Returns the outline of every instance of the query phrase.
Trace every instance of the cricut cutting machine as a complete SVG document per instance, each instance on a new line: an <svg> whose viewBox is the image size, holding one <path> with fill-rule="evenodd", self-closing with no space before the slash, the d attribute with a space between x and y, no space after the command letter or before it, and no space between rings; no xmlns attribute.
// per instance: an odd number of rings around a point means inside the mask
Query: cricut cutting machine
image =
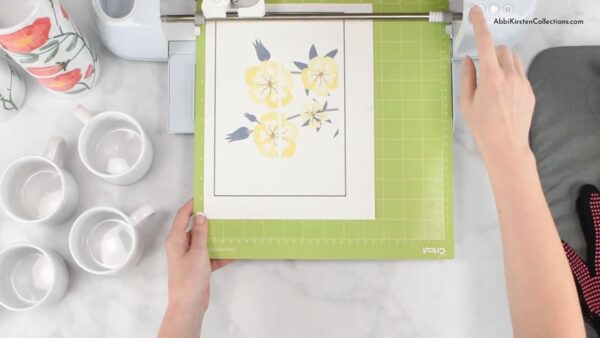
<svg viewBox="0 0 600 338"><path fill-rule="evenodd" d="M102 40L109 50L118 56L128 59L151 61L165 61L169 63L169 110L168 131L172 133L193 133L194 93L195 37L202 33L197 26L208 20L407 20L418 20L448 23L447 32L452 41L452 66L454 102L454 111L456 111L456 99L459 95L460 59L466 55L477 58L472 27L469 22L468 13L471 7L475 5L481 6L487 18L490 31L497 44L514 44L526 29L528 25L520 24L494 24L495 19L511 19L520 20L533 18L537 0L450 0L448 12L418 13L281 13L270 12L265 0L204 0L199 7L193 0L91 0L95 18L95 22Z"/></svg>

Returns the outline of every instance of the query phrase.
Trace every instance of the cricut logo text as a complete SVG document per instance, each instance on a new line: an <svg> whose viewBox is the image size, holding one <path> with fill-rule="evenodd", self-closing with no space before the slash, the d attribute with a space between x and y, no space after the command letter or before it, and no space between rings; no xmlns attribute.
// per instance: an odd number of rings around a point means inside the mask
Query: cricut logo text
<svg viewBox="0 0 600 338"><path fill-rule="evenodd" d="M440 256L445 256L445 248L438 248L428 247L424 247L422 250L423 254L426 255L434 255L436 254Z"/></svg>

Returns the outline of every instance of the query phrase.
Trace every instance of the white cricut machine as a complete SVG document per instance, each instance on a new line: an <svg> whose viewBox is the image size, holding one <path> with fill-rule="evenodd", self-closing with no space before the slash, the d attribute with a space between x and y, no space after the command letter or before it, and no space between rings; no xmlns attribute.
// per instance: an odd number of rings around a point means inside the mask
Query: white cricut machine
<svg viewBox="0 0 600 338"><path fill-rule="evenodd" d="M452 62L454 105L454 111L457 111L456 102L459 92L460 58L466 55L477 58L472 29L468 17L469 8L479 4L483 9L488 21L490 30L497 44L505 44L510 45L516 42L528 26L520 24L493 24L495 19L532 19L535 10L536 0L501 0L449 0L449 12L419 13L277 13L269 12L269 6L265 4L265 0L204 0L201 5L201 13L196 13L197 5L193 0L91 0L95 16L95 22L102 40L110 51L119 56L127 59L153 61L169 61L169 110L168 131L172 133L193 133L194 97L195 37L202 32L195 26L207 20L288 20L292 19L309 20L337 19L354 20L422 20L448 23L447 33L453 39Z"/></svg>

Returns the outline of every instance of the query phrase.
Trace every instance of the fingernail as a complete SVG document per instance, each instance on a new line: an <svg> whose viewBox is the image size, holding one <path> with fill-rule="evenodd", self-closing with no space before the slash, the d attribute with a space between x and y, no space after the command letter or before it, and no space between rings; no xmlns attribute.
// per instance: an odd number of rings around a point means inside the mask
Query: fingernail
<svg viewBox="0 0 600 338"><path fill-rule="evenodd" d="M482 12L481 6L479 5L473 5L471 8L471 10L478 11L478 12Z"/></svg>
<svg viewBox="0 0 600 338"><path fill-rule="evenodd" d="M207 219L205 214L201 212L198 212L195 217L195 223L197 224L201 224L205 222L206 222Z"/></svg>
<svg viewBox="0 0 600 338"><path fill-rule="evenodd" d="M466 66L467 64L467 56L463 56L462 59L461 64L462 62L462 66Z"/></svg>

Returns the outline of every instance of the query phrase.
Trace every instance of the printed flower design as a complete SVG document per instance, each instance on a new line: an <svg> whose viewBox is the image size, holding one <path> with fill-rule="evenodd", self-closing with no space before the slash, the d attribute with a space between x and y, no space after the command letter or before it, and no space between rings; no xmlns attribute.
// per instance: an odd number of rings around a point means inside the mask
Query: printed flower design
<svg viewBox="0 0 600 338"><path fill-rule="evenodd" d="M67 63L62 62L54 65L49 66L37 67L28 67L26 68L29 73L35 76L44 77L51 76L56 74L61 71L65 70Z"/></svg>
<svg viewBox="0 0 600 338"><path fill-rule="evenodd" d="M43 46L49 38L49 34L51 26L50 18L46 17L36 19L31 25L29 25L16 32L6 35L0 35L0 45L9 52L22 54L31 52Z"/></svg>
<svg viewBox="0 0 600 338"><path fill-rule="evenodd" d="M314 101L312 103L303 105L302 111L300 114L303 121L302 127L314 128L318 131L321 129L323 122L331 123L328 112L326 111L327 103L322 107L318 102Z"/></svg>
<svg viewBox="0 0 600 338"><path fill-rule="evenodd" d="M269 52L260 41L255 41L254 46L258 58L261 62L257 65L249 68L245 74L245 82L249 89L249 96L254 102L266 105L269 108L279 108L288 105L292 99L292 94L293 82L290 72L284 68L281 64L271 61Z"/></svg>
<svg viewBox="0 0 600 338"><path fill-rule="evenodd" d="M291 102L292 96L291 90L292 86L292 79L290 73L279 64L270 61L266 61L248 69L246 73L246 83L249 88L249 95L254 102L264 104L269 108L276 108L285 106Z"/></svg>
<svg viewBox="0 0 600 338"><path fill-rule="evenodd" d="M81 70L77 68L63 74L50 78L42 78L36 79L41 85L53 90L61 92L66 92L74 88L78 84L82 77Z"/></svg>
<svg viewBox="0 0 600 338"><path fill-rule="evenodd" d="M319 96L325 96L339 87L339 77L338 66L334 59L338 51L337 48L323 56L319 56L317 52L316 47L312 45L309 52L309 60L308 64L297 61L293 63L301 70L300 76L301 76L302 83L308 95L310 90Z"/></svg>
<svg viewBox="0 0 600 338"><path fill-rule="evenodd" d="M255 115L247 112L243 114L246 120L246 124L227 134L224 139L229 143L252 139L258 152L267 159L289 158L295 156L300 133L306 133L306 129L316 130L313 135L321 131L325 124L333 124L330 114L339 110L338 108L328 108L328 101L313 96L329 95L338 85L337 65L333 59L337 53L337 49L331 51L324 56L318 56L315 46L311 46L309 53L310 60L308 64L297 62L293 62L301 71L291 73L283 68L281 64L271 61L271 55L259 39L252 44L260 63L248 69L245 74L245 81L249 88L250 98L254 101L265 105L269 108L279 108L290 103L292 99L292 90L293 80L291 74L302 75L296 80L313 79L311 73L317 73L313 81L305 85L306 95L312 99L300 107L295 104L286 110L295 112L290 116L276 112L267 112L261 115ZM333 140L340 134L340 128L331 129ZM330 141L320 138L324 142Z"/></svg>
<svg viewBox="0 0 600 338"><path fill-rule="evenodd" d="M338 87L338 72L337 65L333 59L329 57L317 57L308 62L308 67L302 70L301 76L303 85L307 90L312 91L316 94L321 96L325 96Z"/></svg>
<svg viewBox="0 0 600 338"><path fill-rule="evenodd" d="M285 115L273 112L263 114L260 119L260 124L255 127L253 134L253 140L259 151L262 155L268 158L282 157L287 158L291 157L295 154L296 148L296 140L298 136L298 130L297 126L289 122Z"/></svg>
<svg viewBox="0 0 600 338"><path fill-rule="evenodd" d="M95 71L94 66L93 68L91 64L89 65L88 66L84 76L85 79L88 79Z"/></svg>
<svg viewBox="0 0 600 338"><path fill-rule="evenodd" d="M62 4L58 5L60 6L60 10L63 17L67 20L69 20L69 18L68 14L66 10L63 6Z"/></svg>

